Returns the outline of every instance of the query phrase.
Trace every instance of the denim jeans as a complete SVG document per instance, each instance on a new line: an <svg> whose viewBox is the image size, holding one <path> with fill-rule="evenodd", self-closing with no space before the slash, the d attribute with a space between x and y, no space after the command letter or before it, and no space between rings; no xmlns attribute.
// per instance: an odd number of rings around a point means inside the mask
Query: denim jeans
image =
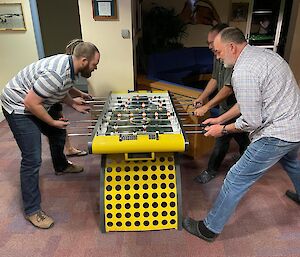
<svg viewBox="0 0 300 257"><path fill-rule="evenodd" d="M300 195L300 161L298 158L298 151L300 146L300 142L288 142L270 137L262 138L250 144L247 149L236 164L230 169L224 181L223 185L215 202L204 221L206 227L215 233L221 233L225 224L233 213L238 203L248 190L259 178L263 176L268 169L278 162L280 162L284 169L286 171L294 186L298 195Z"/></svg>
<svg viewBox="0 0 300 257"><path fill-rule="evenodd" d="M242 155L246 149L250 142L248 135L248 133L234 133L226 135L225 135L221 137L217 138L214 146L213 151L209 159L207 171L210 174L214 175L218 172L219 168L227 153L229 148L231 139L234 138L237 143L238 142L240 155Z"/></svg>
<svg viewBox="0 0 300 257"><path fill-rule="evenodd" d="M63 152L64 148L66 134L65 130L52 127L32 115L13 114L9 114L3 109L4 114L20 150L22 159L21 161L20 174L21 189L23 201L25 215L33 214L40 210L41 197L39 187L39 171L41 164L41 133L45 134L48 137L53 165L56 171L62 171L67 167L68 163L66 158Z"/></svg>

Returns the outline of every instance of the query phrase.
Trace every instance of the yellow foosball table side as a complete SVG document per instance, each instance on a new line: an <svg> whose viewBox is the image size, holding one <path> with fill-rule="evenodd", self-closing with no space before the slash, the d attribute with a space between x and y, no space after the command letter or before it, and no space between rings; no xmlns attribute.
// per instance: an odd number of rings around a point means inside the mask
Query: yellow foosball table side
<svg viewBox="0 0 300 257"><path fill-rule="evenodd" d="M100 183L100 216L100 227L102 232L121 231L141 231L171 229L181 229L182 218L181 195L181 181L179 164L176 155L172 153L156 153L154 160L130 161L126 160L123 154L110 154L102 156Z"/></svg>

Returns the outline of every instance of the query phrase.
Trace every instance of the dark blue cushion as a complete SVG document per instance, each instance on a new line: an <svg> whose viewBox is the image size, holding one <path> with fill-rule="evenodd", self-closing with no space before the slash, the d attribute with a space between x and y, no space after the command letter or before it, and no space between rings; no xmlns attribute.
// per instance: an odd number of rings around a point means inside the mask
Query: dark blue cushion
<svg viewBox="0 0 300 257"><path fill-rule="evenodd" d="M173 50L168 52L160 53L156 53L149 56L148 67L148 78L153 79L160 79L170 81L176 83L182 83L182 79L187 76L195 74L211 73L213 64L213 56L210 50L206 47L193 47L189 48L184 48Z"/></svg>

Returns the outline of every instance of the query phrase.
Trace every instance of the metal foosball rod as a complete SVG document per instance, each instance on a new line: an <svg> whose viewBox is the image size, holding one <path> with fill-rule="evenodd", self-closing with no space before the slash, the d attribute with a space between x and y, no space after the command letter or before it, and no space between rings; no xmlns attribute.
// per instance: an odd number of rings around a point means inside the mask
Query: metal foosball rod
<svg viewBox="0 0 300 257"><path fill-rule="evenodd" d="M68 121L71 123L97 123L98 120L77 120L75 121Z"/></svg>
<svg viewBox="0 0 300 257"><path fill-rule="evenodd" d="M154 103L154 102L158 102L162 104L166 104L167 102L165 100L161 101L156 101L151 100L150 102L142 101L133 101L129 102L129 103L125 101L123 102L118 102L118 100L114 101L111 102L116 106L120 106L126 104L131 105L135 105L139 106L143 104L148 105L150 105ZM95 100L85 100L85 104L97 105L104 106L104 105L106 102L107 101Z"/></svg>
<svg viewBox="0 0 300 257"><path fill-rule="evenodd" d="M95 104L90 107L92 108L97 108L104 107L104 105L102 104Z"/></svg>
<svg viewBox="0 0 300 257"><path fill-rule="evenodd" d="M205 134L207 131L203 129L201 130L196 130L194 131L190 130L189 132L189 130L184 132L187 134Z"/></svg>
<svg viewBox="0 0 300 257"><path fill-rule="evenodd" d="M179 112L178 115L181 116L179 115L185 116L190 115L194 115L194 112L185 112L183 113Z"/></svg>
<svg viewBox="0 0 300 257"><path fill-rule="evenodd" d="M169 112L165 113L158 113L159 116L174 116L174 114L176 113L172 112L167 113ZM180 115L184 115L182 116L190 115L194 115L194 112L180 112L176 114ZM123 117L121 116L126 117L131 116L135 117L131 114L127 113L120 113L120 117ZM146 117L150 115L153 115L153 113L147 114L146 112L146 115L144 115ZM139 115L143 116L143 114L144 113L137 113L137 115ZM113 116L117 116L119 115L115 115ZM109 115L112 116L114 115Z"/></svg>
<svg viewBox="0 0 300 257"><path fill-rule="evenodd" d="M174 104L175 108L177 106L184 106L189 107L189 106L193 107L193 104L187 104L183 103L185 104L176 103Z"/></svg>
<svg viewBox="0 0 300 257"><path fill-rule="evenodd" d="M101 97L93 96L92 99L95 100L107 99L107 97Z"/></svg>
<svg viewBox="0 0 300 257"><path fill-rule="evenodd" d="M196 99L196 97L186 96L187 95L178 94L171 92L170 93L173 97L180 98L185 98Z"/></svg>
<svg viewBox="0 0 300 257"><path fill-rule="evenodd" d="M68 135L69 137L78 136L90 136L93 134L91 133L69 133Z"/></svg>
<svg viewBox="0 0 300 257"><path fill-rule="evenodd" d="M121 125L117 124L119 125L108 125L108 127L113 128L144 128L142 127L147 128L151 128L156 127L163 128L167 128L171 127L171 124L167 125L154 125L144 124L138 125L134 124L128 125Z"/></svg>
<svg viewBox="0 0 300 257"><path fill-rule="evenodd" d="M192 99L174 99L174 102L191 102L194 100Z"/></svg>
<svg viewBox="0 0 300 257"><path fill-rule="evenodd" d="M145 97L147 98L141 97L125 97L120 96L120 97L110 99L112 102L117 101L141 101L139 102L144 101L150 100L153 101L164 101L168 99L167 97L160 96L154 97ZM107 97L94 97L91 99L95 100L99 100L106 99L107 101Z"/></svg>
<svg viewBox="0 0 300 257"><path fill-rule="evenodd" d="M109 117L115 117L120 118L125 117L140 118L138 117L145 118L146 118L153 115L158 117L165 116L174 116L174 113L169 112L165 113L157 113L157 115L154 113L149 113L143 112L141 113L113 113L109 115L106 116Z"/></svg>
<svg viewBox="0 0 300 257"><path fill-rule="evenodd" d="M104 119L105 122L128 122L131 120L126 119L122 120L114 119ZM167 121L170 119L152 119L149 121L153 120L158 122L163 121ZM182 121L183 121L187 120L184 118L179 119Z"/></svg>
<svg viewBox="0 0 300 257"><path fill-rule="evenodd" d="M103 106L106 101L102 100L85 100L85 102L84 100L85 104L98 104L103 103Z"/></svg>
<svg viewBox="0 0 300 257"><path fill-rule="evenodd" d="M94 126L81 127L75 126L70 126L70 125L66 128L71 129L93 129L96 127Z"/></svg>
<svg viewBox="0 0 300 257"><path fill-rule="evenodd" d="M183 127L201 127L203 128L209 125L206 124L201 123L197 124L182 124Z"/></svg>
<svg viewBox="0 0 300 257"><path fill-rule="evenodd" d="M122 120L120 119L109 119L105 118L104 120L107 122L112 121L116 121L114 122L119 121L130 121L127 119ZM155 119L153 120L160 121L169 120L167 119ZM181 121L185 121L187 119L180 117L179 117ZM99 117L101 115L99 114L95 114L95 117ZM97 121L98 120L94 121L97 122Z"/></svg>

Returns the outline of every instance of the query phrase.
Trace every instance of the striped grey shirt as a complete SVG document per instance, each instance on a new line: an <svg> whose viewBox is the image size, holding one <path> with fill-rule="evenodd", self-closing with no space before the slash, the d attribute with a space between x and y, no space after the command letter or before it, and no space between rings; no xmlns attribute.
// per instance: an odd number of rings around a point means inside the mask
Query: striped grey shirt
<svg viewBox="0 0 300 257"><path fill-rule="evenodd" d="M232 78L232 84L238 104L240 109L241 115L235 122L235 127L245 131L250 132L250 137L253 142L263 137L273 137L290 142L300 142L300 90L289 66L284 59L275 52L265 49L247 45L243 50L238 59L234 67Z"/></svg>
<svg viewBox="0 0 300 257"><path fill-rule="evenodd" d="M3 90L1 98L3 108L9 113L24 114L30 114L25 108L24 103L24 99L30 89L33 89L35 93L44 99L43 106L47 109L55 103L60 102L67 94L73 83L74 78L75 80L74 73L73 64L71 56L60 54L42 59L26 67L18 73L15 77L10 80Z"/></svg>

